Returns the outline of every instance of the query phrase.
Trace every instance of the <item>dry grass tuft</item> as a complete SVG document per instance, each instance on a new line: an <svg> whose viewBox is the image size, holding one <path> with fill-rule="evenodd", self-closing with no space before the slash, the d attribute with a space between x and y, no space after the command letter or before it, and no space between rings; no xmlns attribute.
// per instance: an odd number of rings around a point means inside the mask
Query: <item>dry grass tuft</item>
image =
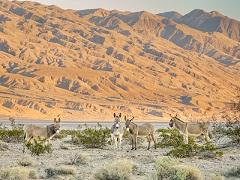
<svg viewBox="0 0 240 180"><path fill-rule="evenodd" d="M0 179L9 180L24 180L33 179L37 179L38 177L36 170L23 167L19 167L21 166L17 167L12 167L4 168L0 169Z"/></svg>
<svg viewBox="0 0 240 180"><path fill-rule="evenodd" d="M18 164L22 166L32 166L36 164L36 162L30 155L26 155L24 156L20 159L18 160Z"/></svg>
<svg viewBox="0 0 240 180"><path fill-rule="evenodd" d="M133 162L127 159L121 159L109 164L102 168L98 170L95 174L95 179L100 180L126 180L130 179L131 175L132 175L133 167L134 167Z"/></svg>
<svg viewBox="0 0 240 180"><path fill-rule="evenodd" d="M211 174L209 178L209 180L224 180L224 176L223 176L219 174Z"/></svg>
<svg viewBox="0 0 240 180"><path fill-rule="evenodd" d="M8 144L0 140L0 151L5 151L9 150L9 148Z"/></svg>
<svg viewBox="0 0 240 180"><path fill-rule="evenodd" d="M89 155L85 154L75 154L73 158L72 156L70 163L71 165L75 165L80 166L78 165L83 165L87 164L90 158Z"/></svg>
<svg viewBox="0 0 240 180"><path fill-rule="evenodd" d="M58 175L76 175L76 168L73 166L66 165L62 165L58 167L52 167L45 169L46 174L47 172L47 177L50 177Z"/></svg>
<svg viewBox="0 0 240 180"><path fill-rule="evenodd" d="M176 159L171 158L167 157L162 157L164 158L157 159L155 163L156 173L155 178L158 179L182 179L197 180L201 180L203 179L201 171L197 168L190 166L180 164Z"/></svg>

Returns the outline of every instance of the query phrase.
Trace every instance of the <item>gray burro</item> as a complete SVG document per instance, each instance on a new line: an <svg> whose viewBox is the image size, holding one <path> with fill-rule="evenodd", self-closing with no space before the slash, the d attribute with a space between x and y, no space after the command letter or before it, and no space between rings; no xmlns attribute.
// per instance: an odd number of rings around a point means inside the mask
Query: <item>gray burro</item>
<svg viewBox="0 0 240 180"><path fill-rule="evenodd" d="M45 127L38 126L34 125L26 125L23 127L24 133L24 139L26 143L30 142L32 139L37 138L37 137L46 139L46 141L50 141L58 132L59 134L60 128L60 118L58 118L58 121L55 117L54 119L54 123ZM24 153L25 151L25 145L23 151Z"/></svg>
<svg viewBox="0 0 240 180"><path fill-rule="evenodd" d="M178 115L172 116L171 114L171 119L169 123L169 126L178 130L179 130L180 133L183 134L184 139L184 143L187 144L188 144L188 137L191 136L197 137L203 135L204 135L206 142L208 142L210 141L209 134L209 123L207 122L186 122L182 120L181 120L176 116Z"/></svg>

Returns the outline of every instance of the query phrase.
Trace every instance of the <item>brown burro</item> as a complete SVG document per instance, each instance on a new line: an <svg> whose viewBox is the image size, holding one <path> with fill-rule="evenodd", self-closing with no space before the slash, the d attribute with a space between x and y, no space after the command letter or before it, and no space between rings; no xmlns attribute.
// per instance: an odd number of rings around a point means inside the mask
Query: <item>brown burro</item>
<svg viewBox="0 0 240 180"><path fill-rule="evenodd" d="M152 124L148 123L144 123L140 125L135 124L137 123L132 122L134 118L134 117L131 119L127 119L126 115L125 118L125 122L126 130L130 132L132 145L132 150L137 149L137 137L141 136L145 136L147 138L148 142L148 151L150 148L151 141L155 142L154 143L155 148L156 150L156 141L154 135L155 132L154 127Z"/></svg>
<svg viewBox="0 0 240 180"><path fill-rule="evenodd" d="M25 143L27 143L31 141L32 139L37 138L42 138L46 140L48 142L58 133L60 132L60 118L58 118L58 121L55 117L54 119L54 123L46 126L46 127L39 126L35 125L26 125L23 127L24 133L24 137ZM25 151L25 145L23 151L24 153Z"/></svg>

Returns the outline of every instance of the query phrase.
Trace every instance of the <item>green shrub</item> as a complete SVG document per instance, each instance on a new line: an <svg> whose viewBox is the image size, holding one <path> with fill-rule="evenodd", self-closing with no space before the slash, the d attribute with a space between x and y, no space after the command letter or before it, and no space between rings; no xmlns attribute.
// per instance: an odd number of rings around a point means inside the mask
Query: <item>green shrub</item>
<svg viewBox="0 0 240 180"><path fill-rule="evenodd" d="M120 159L122 160L118 160L110 164L109 164L102 168L98 170L95 174L95 179L100 180L126 180L130 179L130 178L132 174L133 168L134 166L132 161L125 159Z"/></svg>
<svg viewBox="0 0 240 180"><path fill-rule="evenodd" d="M37 179L38 177L37 172L35 170L23 167L10 167L8 168L4 168L0 169L0 179L9 180L20 180Z"/></svg>
<svg viewBox="0 0 240 180"><path fill-rule="evenodd" d="M109 143L110 134L111 130L107 128L103 128L97 129L88 128L82 131L78 131L75 135L73 142L73 143L77 144L81 144L86 147L89 148L101 148L105 146Z"/></svg>
<svg viewBox="0 0 240 180"><path fill-rule="evenodd" d="M10 130L6 129L0 129L0 140L5 141L3 142L7 142L16 143L23 142L24 138L24 135L23 130L17 129Z"/></svg>
<svg viewBox="0 0 240 180"><path fill-rule="evenodd" d="M185 144L183 138L183 137L179 132L178 130L174 129L158 129L160 130L156 130L160 133L160 142L158 142L158 147L172 147L173 149L168 152L167 155L174 157L181 158L196 156L205 154L207 157L207 154L211 154L211 157L218 157L222 156L222 152L217 149L214 145L210 143L206 143L202 145L199 145L195 142L193 138L189 137L189 139L188 144Z"/></svg>
<svg viewBox="0 0 240 180"><path fill-rule="evenodd" d="M9 150L9 148L8 144L0 140L0 151L4 151Z"/></svg>
<svg viewBox="0 0 240 180"><path fill-rule="evenodd" d="M167 153L167 155L178 158L184 158L188 157L199 156L203 155L205 159L206 158L211 158L222 157L223 153L223 152L217 149L213 144L208 143L202 144L204 145L199 145L194 142L192 142L188 144L182 144L177 147L174 148Z"/></svg>
<svg viewBox="0 0 240 180"><path fill-rule="evenodd" d="M227 171L224 175L227 177L229 177L240 178L240 166L236 166L238 167L235 167Z"/></svg>
<svg viewBox="0 0 240 180"><path fill-rule="evenodd" d="M157 131L159 134L159 138L161 139L160 142L157 143L157 147L172 147L170 146L176 147L182 144L183 144L183 137L179 132L177 129L158 129Z"/></svg>
<svg viewBox="0 0 240 180"><path fill-rule="evenodd" d="M199 180L203 179L202 174L200 170L191 166L188 166L180 164L179 163L176 159L174 159L167 157L162 157L164 158L157 159L155 163L156 175L156 179L160 180L164 179L175 180Z"/></svg>
<svg viewBox="0 0 240 180"><path fill-rule="evenodd" d="M52 151L52 145L48 143L46 143L46 139L34 138L33 141L31 141L25 142L25 147L26 145L27 149L31 151L32 155L35 155L40 156L38 155L43 154L47 152L47 153L51 153Z"/></svg>
<svg viewBox="0 0 240 180"><path fill-rule="evenodd" d="M46 172L48 178L53 176L60 175L75 175L76 173L76 168L72 166L60 165L62 166L56 167L52 167L45 169L45 173Z"/></svg>
<svg viewBox="0 0 240 180"><path fill-rule="evenodd" d="M30 156L28 155L24 155L26 156L20 157L22 158L18 160L18 164L22 166L31 166L35 164L36 163L34 159Z"/></svg>

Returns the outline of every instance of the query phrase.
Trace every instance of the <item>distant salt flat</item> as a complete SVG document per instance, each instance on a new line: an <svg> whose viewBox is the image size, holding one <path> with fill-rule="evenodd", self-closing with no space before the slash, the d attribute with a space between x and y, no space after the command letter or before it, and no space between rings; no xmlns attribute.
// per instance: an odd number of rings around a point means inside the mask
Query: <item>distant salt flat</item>
<svg viewBox="0 0 240 180"><path fill-rule="evenodd" d="M64 129L79 129L92 128L99 127L100 124L102 127L106 127L110 128L111 127L113 123L111 122L98 122L80 121L63 121L65 122L61 122L61 128ZM19 120L15 123L18 124L33 124L38 125L45 126L49 124L53 123L53 121L43 120ZM166 128L168 127L168 123L164 122L151 122L155 127L156 129L161 128ZM0 125L1 123L3 127L4 126L9 127L10 125L10 121L6 120L0 120ZM141 124L145 122L135 122ZM123 124L125 123L123 122L122 122Z"/></svg>

